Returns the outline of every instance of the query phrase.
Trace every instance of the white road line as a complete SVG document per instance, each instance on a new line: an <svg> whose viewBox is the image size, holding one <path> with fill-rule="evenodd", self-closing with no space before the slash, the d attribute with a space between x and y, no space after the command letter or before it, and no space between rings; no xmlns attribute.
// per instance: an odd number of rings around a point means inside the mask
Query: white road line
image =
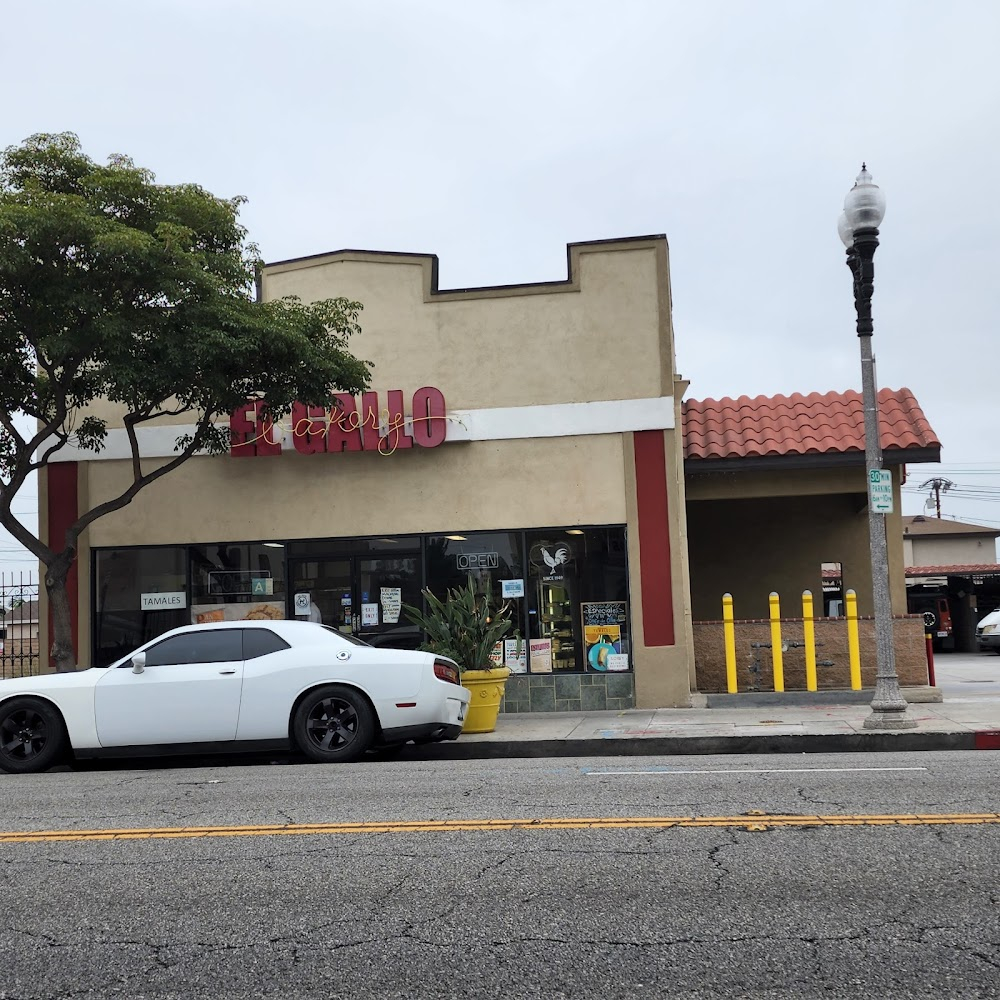
<svg viewBox="0 0 1000 1000"><path fill-rule="evenodd" d="M837 773L903 771L928 771L927 767L909 767L798 768L788 768L752 769L748 768L732 769L677 769L667 768L648 770L620 771L600 771L585 769L583 773L588 776L670 775L717 774L756 774L779 773Z"/></svg>

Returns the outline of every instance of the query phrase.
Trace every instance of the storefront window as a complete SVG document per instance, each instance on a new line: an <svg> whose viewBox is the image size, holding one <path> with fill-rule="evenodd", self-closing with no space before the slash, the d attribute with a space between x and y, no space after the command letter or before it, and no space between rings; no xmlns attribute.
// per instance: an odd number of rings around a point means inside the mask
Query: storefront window
<svg viewBox="0 0 1000 1000"><path fill-rule="evenodd" d="M193 595L189 621L196 623L239 620L273 620L286 618L286 594L284 572L284 545L273 542L254 543L224 543L190 547Z"/></svg>
<svg viewBox="0 0 1000 1000"><path fill-rule="evenodd" d="M178 547L148 548L99 550L94 553L95 583L93 646L93 666L104 666L131 652L134 648L168 630L191 622L188 605L186 549Z"/></svg>
<svg viewBox="0 0 1000 1000"><path fill-rule="evenodd" d="M427 586L433 593L443 598L449 589L464 587L471 577L476 591L490 592L496 601L503 601L503 581L524 581L520 532L463 532L449 535L429 536L426 541L425 553Z"/></svg>
<svg viewBox="0 0 1000 1000"><path fill-rule="evenodd" d="M528 616L528 669L534 673L581 671L623 671L631 669L628 581L624 528L561 528L529 531L525 533L528 562L528 583L526 597Z"/></svg>

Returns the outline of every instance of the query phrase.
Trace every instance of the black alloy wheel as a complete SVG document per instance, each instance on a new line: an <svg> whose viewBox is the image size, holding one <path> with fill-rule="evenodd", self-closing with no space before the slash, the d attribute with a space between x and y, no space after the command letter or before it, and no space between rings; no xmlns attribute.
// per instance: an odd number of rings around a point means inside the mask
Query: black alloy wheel
<svg viewBox="0 0 1000 1000"><path fill-rule="evenodd" d="M358 692L348 687L337 685L319 689L306 696L295 713L292 729L294 740L303 753L313 761L324 763L354 761L360 758L373 744L375 727L373 713L366 699Z"/></svg>
<svg viewBox="0 0 1000 1000"><path fill-rule="evenodd" d="M52 706L45 702L31 697L16 697L0 705L0 769L14 773L27 773L43 771L52 765L62 754L68 744L62 720Z"/></svg>

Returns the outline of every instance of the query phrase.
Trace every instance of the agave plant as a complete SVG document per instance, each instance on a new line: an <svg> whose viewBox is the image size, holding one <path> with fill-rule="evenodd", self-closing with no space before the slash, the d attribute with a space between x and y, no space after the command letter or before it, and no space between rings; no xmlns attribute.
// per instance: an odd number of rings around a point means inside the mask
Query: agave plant
<svg viewBox="0 0 1000 1000"><path fill-rule="evenodd" d="M449 590L443 601L426 588L423 592L428 608L426 614L416 607L403 605L406 618L423 629L427 640L420 646L422 650L449 657L459 665L460 670L488 670L495 666L490 656L497 642L502 640L513 629L512 610L509 602L494 607L489 593L476 593L470 576L467 586Z"/></svg>

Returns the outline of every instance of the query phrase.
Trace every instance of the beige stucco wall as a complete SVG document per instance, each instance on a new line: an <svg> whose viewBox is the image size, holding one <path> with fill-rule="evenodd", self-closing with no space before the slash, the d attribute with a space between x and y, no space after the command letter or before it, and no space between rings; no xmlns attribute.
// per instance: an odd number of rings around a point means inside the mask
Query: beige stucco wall
<svg viewBox="0 0 1000 1000"><path fill-rule="evenodd" d="M665 240L571 246L572 280L564 283L433 293L430 287L434 259L420 256L339 253L269 266L263 274L262 289L265 300L295 294L305 301L342 295L363 302L362 334L351 342L353 353L374 361L373 389L431 385L443 388L449 407L460 409L653 397L672 394L672 344Z"/></svg>
<svg viewBox="0 0 1000 1000"><path fill-rule="evenodd" d="M907 566L936 566L966 564L992 564L997 562L997 547L994 538L978 536L958 535L943 537L904 536L904 550Z"/></svg>

